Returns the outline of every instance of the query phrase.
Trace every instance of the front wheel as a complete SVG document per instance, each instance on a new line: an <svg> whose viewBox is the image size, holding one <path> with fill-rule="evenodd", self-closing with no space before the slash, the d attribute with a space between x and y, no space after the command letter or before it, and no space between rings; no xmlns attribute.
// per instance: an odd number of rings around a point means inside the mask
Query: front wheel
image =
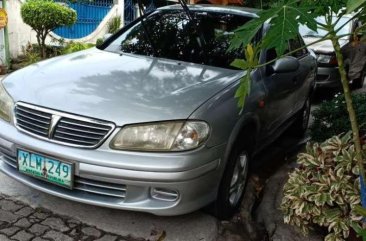
<svg viewBox="0 0 366 241"><path fill-rule="evenodd" d="M234 149L227 165L223 178L221 182L217 199L213 205L213 209L214 215L220 219L227 219L234 215L235 211L237 210L241 203L246 185L247 181L249 165L249 161L250 157L249 152L244 149L240 148L234 148Z"/></svg>
<svg viewBox="0 0 366 241"><path fill-rule="evenodd" d="M303 108L301 110L298 114L294 123L292 127L292 133L297 136L299 137L303 137L305 134L309 124L310 115L311 109L311 105L310 98L308 97L304 104Z"/></svg>

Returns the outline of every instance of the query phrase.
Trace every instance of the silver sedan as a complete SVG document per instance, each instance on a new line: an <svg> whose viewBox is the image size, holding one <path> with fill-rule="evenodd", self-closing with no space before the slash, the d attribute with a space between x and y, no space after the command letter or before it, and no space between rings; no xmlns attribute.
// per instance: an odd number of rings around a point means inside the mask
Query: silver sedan
<svg viewBox="0 0 366 241"><path fill-rule="evenodd" d="M293 55L279 60L270 66L259 68L253 73L250 94L247 98L245 108L241 112L234 96L244 72L229 65L234 59L243 57L241 50L227 51L232 31L256 16L256 11L244 8L208 6L190 6L193 21L179 5L159 9L127 26L111 37L101 47L51 59L38 63L11 74L0 84L0 169L9 176L29 186L56 196L80 202L112 208L147 212L159 215L177 215L187 213L208 205L219 218L227 218L234 212L242 199L250 163L255 160L251 158L289 127L294 128L294 132L301 135L307 128L310 106L309 96L313 90L316 66L315 57L305 49ZM261 61L273 59L273 50L262 50ZM300 37L290 43L290 47L296 48L303 43ZM264 25L257 35L258 39L266 32L269 26Z"/></svg>

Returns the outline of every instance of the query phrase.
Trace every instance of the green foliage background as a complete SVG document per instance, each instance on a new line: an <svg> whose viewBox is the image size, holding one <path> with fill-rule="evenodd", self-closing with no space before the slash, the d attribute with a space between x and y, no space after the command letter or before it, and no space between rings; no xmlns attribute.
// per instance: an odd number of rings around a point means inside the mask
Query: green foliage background
<svg viewBox="0 0 366 241"><path fill-rule="evenodd" d="M80 51L85 50L87 49L95 46L94 44L86 43L75 42L74 42L67 43L62 52L62 54L68 54Z"/></svg>
<svg viewBox="0 0 366 241"><path fill-rule="evenodd" d="M38 44L40 48L40 54L42 58L46 58L46 38L51 31L58 27L71 25L75 23L77 19L77 15L74 10L60 3L57 3L51 0L29 0L21 6L21 15L24 22L30 26L36 32L37 40Z"/></svg>
<svg viewBox="0 0 366 241"><path fill-rule="evenodd" d="M314 121L310 128L312 140L315 141L321 142L333 136L348 132L351 128L351 127L347 113L347 110L344 95L339 94L336 98L324 102L319 105L319 108L315 109L313 112ZM353 94L352 97L354 106L357 116L358 122L360 123L361 131L366 135L366 93L359 94Z"/></svg>
<svg viewBox="0 0 366 241"><path fill-rule="evenodd" d="M108 33L115 34L121 27L121 17L119 16L115 16L117 17L113 17L108 24Z"/></svg>
<svg viewBox="0 0 366 241"><path fill-rule="evenodd" d="M29 0L21 6L21 15L24 22L32 27L36 31L48 30L49 31L61 26L66 26L74 24L76 20L76 12L72 9L57 3L51 0Z"/></svg>

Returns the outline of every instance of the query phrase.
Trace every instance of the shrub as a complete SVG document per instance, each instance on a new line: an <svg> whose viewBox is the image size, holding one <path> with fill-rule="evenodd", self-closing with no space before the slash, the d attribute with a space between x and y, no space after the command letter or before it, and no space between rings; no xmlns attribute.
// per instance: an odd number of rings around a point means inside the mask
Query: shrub
<svg viewBox="0 0 366 241"><path fill-rule="evenodd" d="M329 233L324 240L343 240L348 237L351 225L359 227L362 222L362 216L358 215L354 212L354 208L361 203L360 197L359 172L356 159L356 154L350 132L341 137L336 136L327 140L321 144L316 143L307 145L306 152L298 155L298 167L290 174L287 182L284 187L284 195L281 207L284 213L284 222L299 227L306 234L311 227L315 225L328 228ZM366 150L366 144L363 149Z"/></svg>
<svg viewBox="0 0 366 241"><path fill-rule="evenodd" d="M25 66L33 64L38 62L42 59L40 55L38 54L40 53L34 52L27 52L25 55L25 59L24 64Z"/></svg>
<svg viewBox="0 0 366 241"><path fill-rule="evenodd" d="M119 16L115 16L117 17L113 17L108 24L108 33L114 34L120 29L121 25L121 17Z"/></svg>
<svg viewBox="0 0 366 241"><path fill-rule="evenodd" d="M39 53L39 50L36 45L32 45L32 44L28 42L28 44L22 48L23 50L23 56L21 57L21 61L18 66L21 67L25 67L32 64L39 62L42 59Z"/></svg>
<svg viewBox="0 0 366 241"><path fill-rule="evenodd" d="M94 45L89 43L71 42L67 44L66 45L63 51L63 54L67 54L76 52L84 50L89 48L94 47Z"/></svg>
<svg viewBox="0 0 366 241"><path fill-rule="evenodd" d="M96 42L96 46L101 46L103 44L104 40L102 38L98 38Z"/></svg>
<svg viewBox="0 0 366 241"><path fill-rule="evenodd" d="M62 53L63 49L63 46L57 45L46 45L45 47L45 51L47 58L49 58L61 55L64 53ZM33 45L32 46L32 52L35 52L41 57L40 53L41 51L40 47L36 44L35 44Z"/></svg>
<svg viewBox="0 0 366 241"><path fill-rule="evenodd" d="M324 102L320 104L319 108L313 111L314 121L310 128L310 133L313 140L320 142L325 140L333 136L348 132L351 128L344 97L344 95L337 95L334 99ZM364 132L366 131L366 93L360 94L353 94L352 97L358 121L361 127L361 131Z"/></svg>
<svg viewBox="0 0 366 241"><path fill-rule="evenodd" d="M46 46L45 42L46 38L51 31L58 27L71 25L76 22L76 12L72 9L62 4L56 3L51 0L29 0L23 4L21 8L21 15L24 22L32 27L32 29L36 32L37 40L38 44L40 48L40 53L43 58L46 58Z"/></svg>

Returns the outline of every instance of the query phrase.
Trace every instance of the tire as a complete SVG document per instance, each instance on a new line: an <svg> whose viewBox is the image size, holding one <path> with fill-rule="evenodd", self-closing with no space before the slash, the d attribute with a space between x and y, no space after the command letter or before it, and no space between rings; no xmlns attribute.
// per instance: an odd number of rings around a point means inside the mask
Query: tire
<svg viewBox="0 0 366 241"><path fill-rule="evenodd" d="M240 205L243 198L247 182L248 176L250 155L248 150L237 145L232 151L225 170L223 177L221 181L219 190L218 195L216 200L210 207L210 212L220 220L225 220L231 218L235 213L238 209Z"/></svg>
<svg viewBox="0 0 366 241"><path fill-rule="evenodd" d="M294 122L292 127L291 130L294 136L299 137L303 137L305 134L308 128L309 123L311 106L310 97L308 97L305 102L303 108L299 112L297 115L295 122Z"/></svg>
<svg viewBox="0 0 366 241"><path fill-rule="evenodd" d="M365 80L366 74L366 70L363 70L363 71L360 78L354 80L352 84L354 89L359 89L363 87Z"/></svg>

